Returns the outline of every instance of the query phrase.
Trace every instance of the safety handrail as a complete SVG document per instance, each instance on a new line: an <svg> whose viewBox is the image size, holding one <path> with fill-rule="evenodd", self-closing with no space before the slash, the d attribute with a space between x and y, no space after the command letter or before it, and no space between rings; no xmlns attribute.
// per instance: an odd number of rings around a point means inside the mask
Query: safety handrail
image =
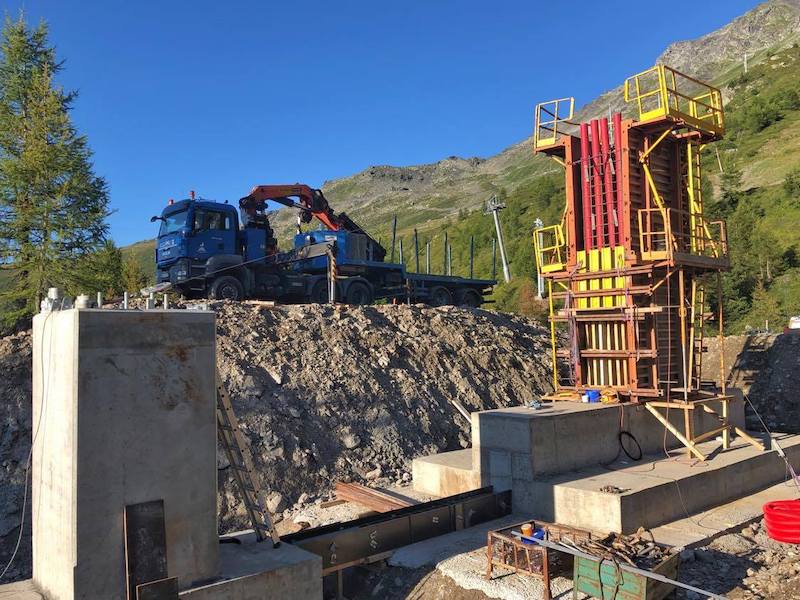
<svg viewBox="0 0 800 600"><path fill-rule="evenodd" d="M630 77L624 83L624 98L626 102L636 102L640 121L646 121L669 116L682 119L686 123L720 136L724 131L724 116L721 92L713 86L664 65L658 65Z"/></svg>
<svg viewBox="0 0 800 600"><path fill-rule="evenodd" d="M559 124L567 122L573 117L574 109L574 97L568 97L540 103L536 105L535 114L534 147L538 148L552 145L556 143L559 136ZM564 109L569 114L563 115ZM566 110L563 105L567 105Z"/></svg>
<svg viewBox="0 0 800 600"><path fill-rule="evenodd" d="M641 255L646 258L670 258L676 253L682 253L721 259L728 257L728 246L726 224L721 220L709 221L700 213L692 213L674 208L663 209L655 207L637 210L639 230L639 242ZM695 223L694 227L687 225L686 229L675 227L674 223Z"/></svg>
<svg viewBox="0 0 800 600"><path fill-rule="evenodd" d="M535 253L538 273L547 273L564 269L564 257L561 250L565 247L565 240L562 226L558 224L535 229L533 233Z"/></svg>

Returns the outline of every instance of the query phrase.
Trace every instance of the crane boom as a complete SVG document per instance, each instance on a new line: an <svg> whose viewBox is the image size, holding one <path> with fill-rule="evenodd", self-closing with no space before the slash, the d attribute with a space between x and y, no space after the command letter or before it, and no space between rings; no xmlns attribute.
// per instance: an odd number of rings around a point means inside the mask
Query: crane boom
<svg viewBox="0 0 800 600"><path fill-rule="evenodd" d="M382 260L385 255L385 249L348 216L344 213L335 213L329 204L322 191L303 184L280 184L276 185L258 185L252 188L248 195L240 199L240 208L248 217L252 217L258 213L265 213L269 200L285 206L300 209L299 222L308 223L315 217L327 228L332 231L344 231L367 236L376 250L381 254L378 260Z"/></svg>

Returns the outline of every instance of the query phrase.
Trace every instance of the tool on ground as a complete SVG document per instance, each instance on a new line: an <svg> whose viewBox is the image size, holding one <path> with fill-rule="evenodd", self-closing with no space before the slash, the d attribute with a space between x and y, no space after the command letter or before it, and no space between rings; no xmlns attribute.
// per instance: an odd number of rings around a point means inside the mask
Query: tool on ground
<svg viewBox="0 0 800 600"><path fill-rule="evenodd" d="M216 410L218 438L226 454L249 519L258 540L271 539L275 548L280 544L280 538L274 526L272 518L266 506L264 495L257 482L257 476L253 468L250 451L242 433L230 399L225 389L218 370L216 374L217 404Z"/></svg>
<svg viewBox="0 0 800 600"><path fill-rule="evenodd" d="M617 562L615 567L621 570L636 574L651 579L692 591L703 596L717 600L728 600L725 596L719 595L664 576L648 570ZM515 537L528 540L549 549L570 554L575 557L583 558L594 561L603 560L596 556L566 545L563 543L556 543L549 540L541 540L531 537L526 537L517 531L511 532Z"/></svg>

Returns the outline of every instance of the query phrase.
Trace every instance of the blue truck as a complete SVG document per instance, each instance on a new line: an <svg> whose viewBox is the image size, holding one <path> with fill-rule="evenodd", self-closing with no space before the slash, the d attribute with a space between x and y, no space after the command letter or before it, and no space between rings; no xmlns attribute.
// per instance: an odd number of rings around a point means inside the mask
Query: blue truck
<svg viewBox="0 0 800 600"><path fill-rule="evenodd" d="M358 305L369 304L379 300L421 302L436 306L449 305L480 307L496 282L491 280L408 272L403 264L386 261L386 249L343 213L334 213L320 190L302 184L257 186L239 202L240 220L235 207L229 204L191 198L169 203L160 214L150 219L161 222L156 248L156 285L143 291L176 291L185 297L236 300L253 298L296 303L322 303L329 302L331 291L337 301ZM281 252L269 221L268 209L276 204L298 209L298 225L293 248L287 252ZM320 220L323 229L302 232L302 226L313 218Z"/></svg>

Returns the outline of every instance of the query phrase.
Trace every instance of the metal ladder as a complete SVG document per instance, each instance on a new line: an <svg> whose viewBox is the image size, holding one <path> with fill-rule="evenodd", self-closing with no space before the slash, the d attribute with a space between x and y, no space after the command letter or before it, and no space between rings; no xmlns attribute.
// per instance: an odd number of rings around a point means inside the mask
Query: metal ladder
<svg viewBox="0 0 800 600"><path fill-rule="evenodd" d="M226 453L250 521L259 542L271 538L274 548L280 544L280 538L274 526L272 518L266 506L264 495L257 483L257 477L254 471L252 461L247 444L239 428L239 424L227 392L224 387L218 369L216 375L216 391L217 405L216 410L218 438Z"/></svg>

